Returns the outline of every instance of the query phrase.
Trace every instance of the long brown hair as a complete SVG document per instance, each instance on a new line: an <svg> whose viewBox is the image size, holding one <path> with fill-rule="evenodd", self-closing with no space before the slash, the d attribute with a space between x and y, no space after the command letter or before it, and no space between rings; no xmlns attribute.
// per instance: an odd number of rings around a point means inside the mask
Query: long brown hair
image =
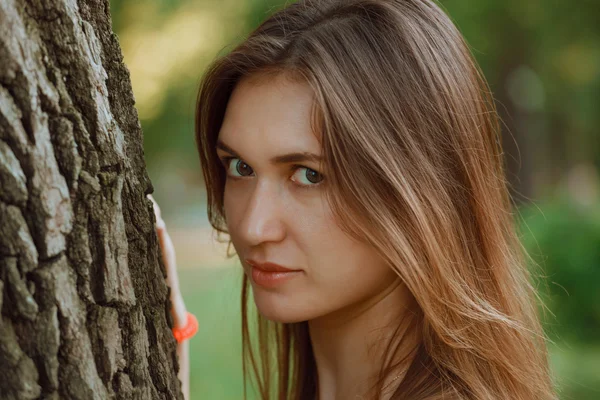
<svg viewBox="0 0 600 400"><path fill-rule="evenodd" d="M420 341L404 377L395 383L392 399L556 399L547 361L546 340L537 315L537 299L527 267L528 256L520 244L505 176L498 118L490 91L461 34L440 7L430 0L303 0L276 11L229 53L215 60L204 75L197 98L196 137L207 190L209 221L219 233L227 234L223 205L225 174L216 157L215 145L229 98L236 84L243 78L281 74L309 85L314 92L313 129L320 134L327 180L327 198L342 229L377 249L403 280L419 308L410 325L419 332ZM315 363L306 322L290 324L267 321L258 314L256 324L251 324L248 279L244 276L242 295L242 317L244 385L248 376L254 377L262 399L315 399L318 384ZM381 394L383 380L394 365L382 365L376 397ZM250 330L259 331L253 340Z"/></svg>

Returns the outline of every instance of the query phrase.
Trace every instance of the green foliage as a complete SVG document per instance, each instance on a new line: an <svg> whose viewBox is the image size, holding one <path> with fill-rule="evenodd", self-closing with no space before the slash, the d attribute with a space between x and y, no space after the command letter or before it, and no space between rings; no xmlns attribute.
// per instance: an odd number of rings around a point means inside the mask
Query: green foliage
<svg viewBox="0 0 600 400"><path fill-rule="evenodd" d="M540 291L548 307L556 316L546 315L546 323L548 332L554 339L574 341L586 343L597 343L600 329L600 210L578 207L564 200L542 206L544 211L532 206L522 211L526 226L523 241L533 259L540 265L546 277L541 283Z"/></svg>

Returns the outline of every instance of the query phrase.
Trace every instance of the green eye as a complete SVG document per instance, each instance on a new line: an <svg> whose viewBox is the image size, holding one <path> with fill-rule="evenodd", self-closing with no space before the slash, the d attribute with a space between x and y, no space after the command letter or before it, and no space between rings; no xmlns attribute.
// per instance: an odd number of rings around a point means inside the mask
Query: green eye
<svg viewBox="0 0 600 400"><path fill-rule="evenodd" d="M300 165L293 165L292 168L294 172L291 179L298 186L302 188L309 188L317 186L323 181L324 177L321 173L310 168ZM240 178L254 175L253 169L246 163L238 157L223 157L222 162L227 174L233 178Z"/></svg>

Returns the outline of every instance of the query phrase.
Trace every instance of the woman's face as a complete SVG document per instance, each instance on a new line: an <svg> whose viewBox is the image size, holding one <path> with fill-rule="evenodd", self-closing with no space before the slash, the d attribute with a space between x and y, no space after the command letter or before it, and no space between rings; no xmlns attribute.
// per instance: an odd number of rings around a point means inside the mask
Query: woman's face
<svg viewBox="0 0 600 400"><path fill-rule="evenodd" d="M244 80L238 83L229 101L219 137L217 152L227 174L224 196L225 215L232 242L244 269L251 282L255 302L260 313L266 318L281 322L298 322L337 314L350 316L380 299L396 282L397 276L370 246L353 240L338 227L324 195L328 177L321 173L317 159L281 156L311 154L318 158L321 154L321 145L310 127L310 111L313 99L309 86L279 78L251 82ZM274 263L296 271L288 274L262 273L257 269L253 272L252 261L256 263ZM347 165L348 173L361 165Z"/></svg>

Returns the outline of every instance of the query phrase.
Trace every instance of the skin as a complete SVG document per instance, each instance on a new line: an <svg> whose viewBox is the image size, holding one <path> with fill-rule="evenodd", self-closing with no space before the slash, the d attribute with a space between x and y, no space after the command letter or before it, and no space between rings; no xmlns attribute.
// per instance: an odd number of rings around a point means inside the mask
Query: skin
<svg viewBox="0 0 600 400"><path fill-rule="evenodd" d="M409 293L396 274L369 245L353 240L339 228L323 195L327 179L316 160L278 164L271 161L273 157L296 152L321 155L321 147L317 136L310 130L310 109L313 99L310 87L279 77L275 79L251 81L247 78L238 83L230 98L218 140L225 144L217 153L227 173L224 200L225 213L229 232L245 273L250 277L254 299L259 312L268 319L286 323L307 321L316 362L321 400L354 399L364 396L378 374L383 358L383 347L400 318L408 311ZM184 321L185 309L178 285L173 247L156 205L158 233L167 271L169 284L172 288L173 316L176 321ZM264 288L253 281L247 257L259 262L272 262L301 271L275 288ZM405 335L399 356L407 354L415 346L416 338ZM180 360L187 363L188 357L185 341L179 347ZM184 387L188 387L190 371L187 367L180 375ZM402 365L387 381L393 383L403 375Z"/></svg>

